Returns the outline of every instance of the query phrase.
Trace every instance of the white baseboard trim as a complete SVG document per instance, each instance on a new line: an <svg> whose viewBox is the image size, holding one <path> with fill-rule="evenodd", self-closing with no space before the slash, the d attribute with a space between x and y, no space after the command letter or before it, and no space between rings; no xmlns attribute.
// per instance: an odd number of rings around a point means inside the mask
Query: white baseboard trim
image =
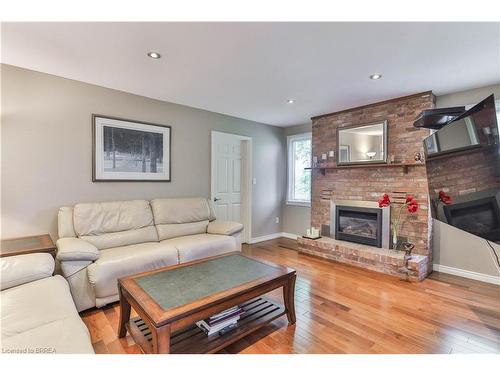
<svg viewBox="0 0 500 375"><path fill-rule="evenodd" d="M291 233L283 232L281 234L282 238L283 237L295 240L299 237L300 237L299 235Z"/></svg>
<svg viewBox="0 0 500 375"><path fill-rule="evenodd" d="M274 233L267 235L256 237L251 238L250 243L251 244L267 241L275 239L282 237L293 239L297 239L298 235L292 234L293 233L281 232L276 232L278 233Z"/></svg>
<svg viewBox="0 0 500 375"><path fill-rule="evenodd" d="M267 235L256 237L252 237L250 241L250 244L254 244L257 243L272 240L281 237L281 233L279 231L278 233L274 233Z"/></svg>
<svg viewBox="0 0 500 375"><path fill-rule="evenodd" d="M433 264L433 269L434 271L446 273L462 277L476 280L497 285L500 285L500 277L475 272L442 265L437 264Z"/></svg>

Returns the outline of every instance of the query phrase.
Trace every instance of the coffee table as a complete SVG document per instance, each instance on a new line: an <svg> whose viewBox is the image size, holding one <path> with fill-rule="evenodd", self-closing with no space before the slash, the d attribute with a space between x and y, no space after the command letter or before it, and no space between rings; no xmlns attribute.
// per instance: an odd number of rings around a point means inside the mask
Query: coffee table
<svg viewBox="0 0 500 375"><path fill-rule="evenodd" d="M118 280L120 303L119 337L125 337L127 330L144 353L214 353L276 319L286 314L290 325L295 323L294 295L296 272L289 268L249 257L237 252L178 265L167 267L130 276ZM222 335L206 336L194 323L232 307L239 304L245 311L238 322L236 328ZM262 295L278 288L283 288L284 307L268 299ZM131 307L137 312L138 317L130 319Z"/></svg>

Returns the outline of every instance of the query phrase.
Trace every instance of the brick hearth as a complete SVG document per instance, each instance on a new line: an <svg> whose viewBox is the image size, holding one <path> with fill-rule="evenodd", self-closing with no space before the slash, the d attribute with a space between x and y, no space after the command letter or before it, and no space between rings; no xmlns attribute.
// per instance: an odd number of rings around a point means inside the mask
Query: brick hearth
<svg viewBox="0 0 500 375"><path fill-rule="evenodd" d="M407 193L415 196L420 205L420 209L417 214L407 216L398 234L415 244L414 254L422 255L426 263L425 273L430 272L429 264L433 261L430 237L430 227L428 186L425 167L414 160L415 153L419 152L423 153L422 141L430 132L426 129L413 128L413 121L422 110L434 108L434 95L430 92L408 96L312 118L312 153L321 161L321 154L328 154L332 150L336 150L336 128L352 125L358 125L387 120L388 130L388 155L394 155L394 165L388 166L346 167L336 168L336 158L329 158L321 164L313 165L311 219L312 226L319 227L323 224L330 225L330 200L353 200L376 201L385 193L399 192L403 196ZM325 252L318 250L322 247L308 243L306 248L305 241L301 251L337 260L348 259L349 251L342 251L338 254L334 254L337 250L333 249L329 256L325 256ZM367 268L397 275L397 271L385 272L393 267L391 263L398 257L382 257L380 262L358 262ZM321 171L319 167L330 167ZM399 166L411 164L408 168ZM418 264L423 260L419 258ZM359 251L358 247L353 249Z"/></svg>
<svg viewBox="0 0 500 375"><path fill-rule="evenodd" d="M317 256L347 264L372 270L395 276L412 281L421 281L428 275L428 257L424 255L412 255L407 261L403 252L384 249L324 237L318 240L313 240L299 237L298 242L299 252Z"/></svg>

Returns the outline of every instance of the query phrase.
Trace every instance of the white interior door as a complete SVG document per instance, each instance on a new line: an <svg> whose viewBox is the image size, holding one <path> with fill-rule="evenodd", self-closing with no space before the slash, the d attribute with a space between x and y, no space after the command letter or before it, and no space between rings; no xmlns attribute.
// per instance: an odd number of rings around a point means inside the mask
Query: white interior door
<svg viewBox="0 0 500 375"><path fill-rule="evenodd" d="M247 236L249 223L248 218L249 207L248 200L248 166L247 137L212 131L211 192L211 198L214 204L217 220L241 222L244 226L243 241L248 242Z"/></svg>

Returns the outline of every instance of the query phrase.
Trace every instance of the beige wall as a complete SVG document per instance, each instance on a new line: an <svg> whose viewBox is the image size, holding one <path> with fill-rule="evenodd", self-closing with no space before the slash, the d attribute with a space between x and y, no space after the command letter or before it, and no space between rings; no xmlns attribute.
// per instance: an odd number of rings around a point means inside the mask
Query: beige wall
<svg viewBox="0 0 500 375"><path fill-rule="evenodd" d="M491 250L485 240L455 228L447 224L436 221L433 222L433 242L434 264L500 277L500 272L495 266ZM500 84L469 90L436 97L436 107L445 107L475 104L493 93L496 99L500 99ZM500 256L500 246L493 244L496 248Z"/></svg>
<svg viewBox="0 0 500 375"><path fill-rule="evenodd" d="M436 107L441 108L445 107L462 106L473 104L478 102L492 94L494 94L496 100L500 99L500 84L493 85L472 89L445 95L437 96L436 99Z"/></svg>
<svg viewBox="0 0 500 375"><path fill-rule="evenodd" d="M433 263L439 265L499 277L500 272L496 267L492 252L485 240L456 228L440 221L434 220L433 225L433 246L434 256ZM498 255L500 256L500 246L492 243L495 247Z"/></svg>
<svg viewBox="0 0 500 375"><path fill-rule="evenodd" d="M284 197L282 211L283 219L282 217L283 232L300 235L304 234L306 229L310 226L310 222L311 208L302 206L292 205L286 203L286 178L285 180ZM286 136L304 133L313 131L311 122L306 124L284 128L284 143L286 149ZM285 178L286 176L286 170L285 172Z"/></svg>
<svg viewBox="0 0 500 375"><path fill-rule="evenodd" d="M253 187L252 212L252 237L281 232L281 224L275 224L275 218L281 216L285 162L283 129L211 112L165 102L6 65L1 65L1 129L2 133L1 152L1 200L2 238L49 232L55 237L57 207L83 202L189 196L210 196L210 131L217 130L253 137L253 174L257 181ZM93 113L170 125L172 129L172 182L91 182L91 117Z"/></svg>

